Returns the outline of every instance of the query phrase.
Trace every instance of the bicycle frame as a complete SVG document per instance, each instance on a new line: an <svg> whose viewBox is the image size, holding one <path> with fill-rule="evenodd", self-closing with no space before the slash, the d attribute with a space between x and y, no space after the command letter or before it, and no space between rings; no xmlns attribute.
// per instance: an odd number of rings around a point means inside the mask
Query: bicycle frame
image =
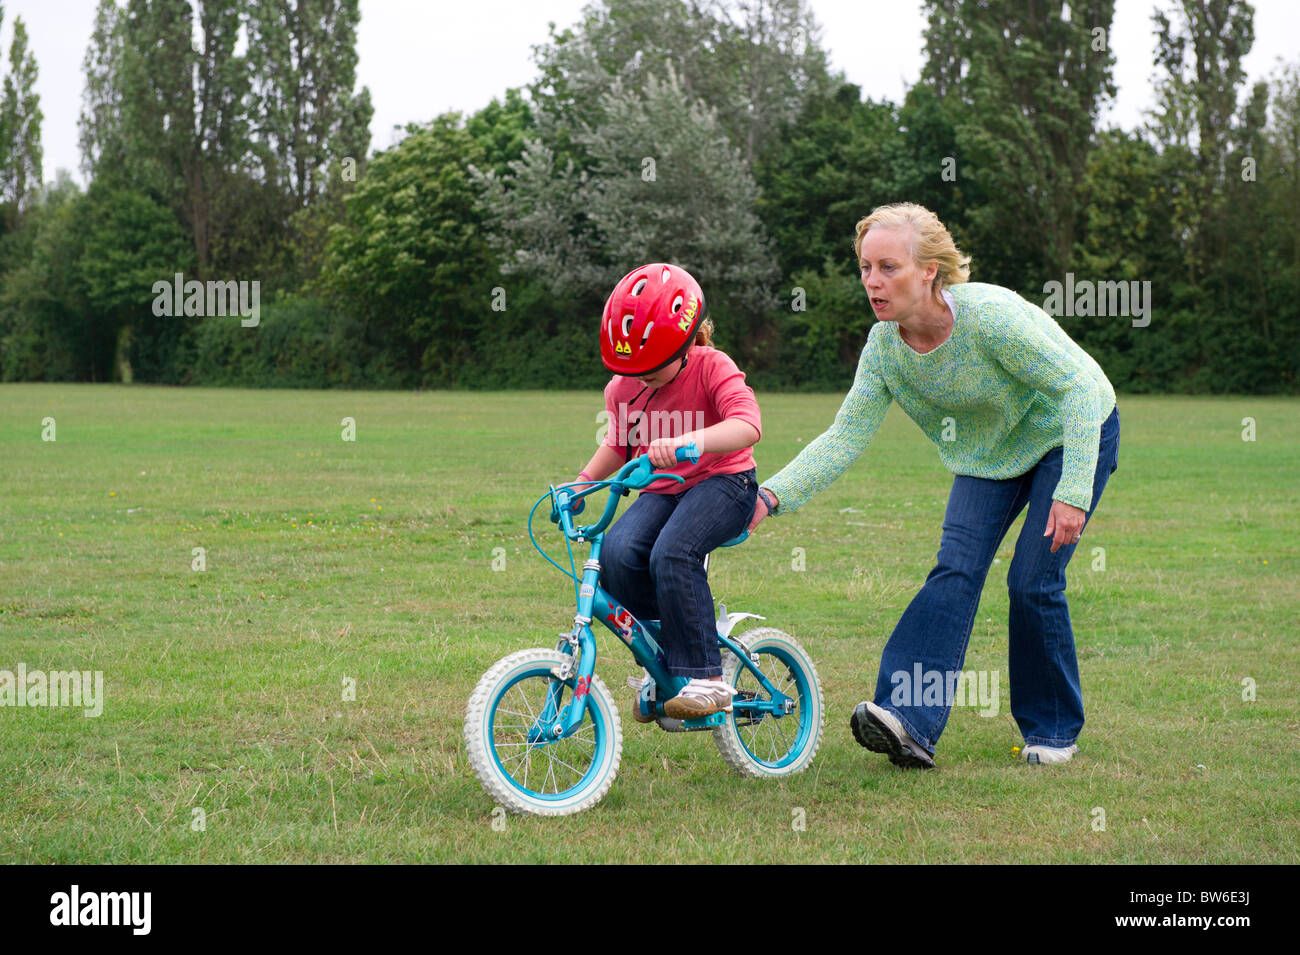
<svg viewBox="0 0 1300 955"><path fill-rule="evenodd" d="M600 621L630 650L635 661L644 668L661 691L654 705L656 715L662 716L662 700L672 698L689 680L671 675L662 650L657 641L658 622L638 620L599 584L601 551L605 529L617 508L617 499L626 487L644 487L653 479L676 476L648 474L648 459L642 456L622 468L612 481L577 482L552 489L557 520L570 540L590 542L590 555L584 563L579 587L574 630L563 637L557 649L577 658L575 670L570 662L567 672L556 672L549 700L529 737L538 741L568 737L578 729L585 718L591 678L595 670L597 644L591 624ZM733 653L772 698L768 700L733 700L733 709L760 719L769 715L778 719L794 710L795 701L777 689L736 642L720 632L716 634L720 647ZM572 503L606 486L610 488L610 498L601 519L594 525L575 528L572 522ZM686 721L685 728L692 729L721 724L726 714ZM573 680L573 702L557 713L561 685ZM588 489L574 493L567 489L582 484Z"/></svg>

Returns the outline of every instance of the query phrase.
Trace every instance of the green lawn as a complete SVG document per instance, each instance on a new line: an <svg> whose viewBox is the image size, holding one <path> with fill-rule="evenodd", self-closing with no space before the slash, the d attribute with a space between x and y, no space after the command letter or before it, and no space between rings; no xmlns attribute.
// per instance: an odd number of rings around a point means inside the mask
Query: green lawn
<svg viewBox="0 0 1300 955"><path fill-rule="evenodd" d="M103 715L56 707L0 707L0 862L682 861L1271 863L1300 861L1300 570L1295 532L1300 526L1300 401L1268 398L1121 398L1121 460L1072 567L1069 590L1088 714L1079 756L1065 768L1030 768L1011 755L1019 739L1007 702L1005 575L1016 527L991 574L965 666L1001 673L1002 710L992 719L958 707L939 745L936 772L901 772L852 741L848 714L872 689L883 641L931 566L950 479L932 447L896 408L856 468L794 516L765 523L752 542L718 555L710 575L716 597L795 635L822 673L828 719L822 750L810 771L779 784L728 775L707 734L666 734L626 718L631 659L609 638L598 669L623 709L624 757L610 794L592 811L555 820L511 816L494 828L493 805L468 768L461 735L465 703L480 674L506 653L549 645L573 622L573 586L530 549L524 516L549 481L570 478L594 450L600 394L297 392L8 384L0 387L0 671L102 670ZM757 450L760 477L769 476L830 422L840 395L761 395L766 433ZM537 532L556 556L564 546L545 519ZM341 440L344 417L356 419L356 441ZM42 441L44 418L55 419L56 441ZM1242 440L1245 417L1255 420L1255 441ZM794 548L803 548L806 570L792 570ZM191 569L200 546L207 570Z"/></svg>

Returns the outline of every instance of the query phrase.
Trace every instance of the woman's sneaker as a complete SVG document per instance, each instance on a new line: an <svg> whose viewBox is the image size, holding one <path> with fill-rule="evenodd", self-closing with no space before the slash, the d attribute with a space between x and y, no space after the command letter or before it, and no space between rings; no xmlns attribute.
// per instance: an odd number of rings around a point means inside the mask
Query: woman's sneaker
<svg viewBox="0 0 1300 955"><path fill-rule="evenodd" d="M730 712L732 708L731 701L738 691L723 681L704 679L692 679L676 696L664 703L664 712L666 716L677 719L693 719L709 716L722 711Z"/></svg>
<svg viewBox="0 0 1300 955"><path fill-rule="evenodd" d="M1077 744L1062 748L1051 747L1043 745L1029 745L1023 750L1021 755L1028 763L1037 765L1058 764L1068 762L1078 750Z"/></svg>
<svg viewBox="0 0 1300 955"><path fill-rule="evenodd" d="M857 706L852 714L851 725L855 739L864 747L871 751L886 754L894 765L904 768L934 768L934 760L926 750L910 736L896 716L870 701L864 701Z"/></svg>

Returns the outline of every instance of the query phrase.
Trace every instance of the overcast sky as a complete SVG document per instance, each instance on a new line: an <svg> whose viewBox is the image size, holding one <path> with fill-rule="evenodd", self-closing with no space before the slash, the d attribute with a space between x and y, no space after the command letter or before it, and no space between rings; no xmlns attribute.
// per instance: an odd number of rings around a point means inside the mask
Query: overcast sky
<svg viewBox="0 0 1300 955"><path fill-rule="evenodd" d="M358 84L369 86L375 110L371 149L383 149L394 142L393 129L450 110L473 112L510 87L529 83L535 73L530 47L547 39L549 21L565 27L576 21L586 0L361 0ZM6 14L0 37L6 71L14 17L24 19L38 63L45 179L52 179L57 168L67 168L81 181L76 127L83 85L81 65L92 29L96 0L1 0ZM832 64L872 98L900 102L907 87L917 81L923 61L921 0L811 0ZM1102 123L1134 129L1152 104L1151 83L1153 41L1150 17L1157 0L1119 0L1110 39L1117 61L1114 73L1119 95ZM1245 62L1250 83L1274 73L1279 59L1300 60L1300 4L1294 0L1255 0L1255 46Z"/></svg>

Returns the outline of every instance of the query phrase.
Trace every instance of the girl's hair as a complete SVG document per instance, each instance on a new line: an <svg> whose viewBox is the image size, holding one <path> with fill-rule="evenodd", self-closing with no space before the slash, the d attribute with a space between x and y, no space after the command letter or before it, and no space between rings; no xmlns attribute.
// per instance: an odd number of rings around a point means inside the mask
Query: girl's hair
<svg viewBox="0 0 1300 955"><path fill-rule="evenodd" d="M693 344L699 346L712 346L712 337L714 329L714 325L711 318L705 317L698 326Z"/></svg>
<svg viewBox="0 0 1300 955"><path fill-rule="evenodd" d="M915 203L897 203L876 207L870 215L857 222L854 244L855 255L860 258L862 238L873 228L892 228L909 230L911 235L911 251L914 262L921 268L934 261L938 267L931 289L936 296L947 286L968 282L971 258L960 252L946 227L941 222L935 213Z"/></svg>

